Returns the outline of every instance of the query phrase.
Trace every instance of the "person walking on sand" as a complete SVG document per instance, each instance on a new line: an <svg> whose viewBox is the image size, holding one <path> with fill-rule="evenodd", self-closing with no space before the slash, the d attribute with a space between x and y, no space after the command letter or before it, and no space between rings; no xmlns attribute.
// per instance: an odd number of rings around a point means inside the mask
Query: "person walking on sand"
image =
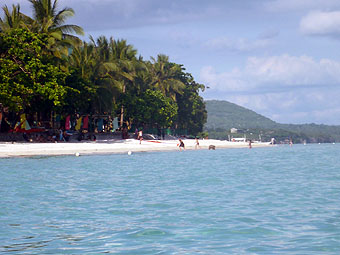
<svg viewBox="0 0 340 255"><path fill-rule="evenodd" d="M253 148L252 147L252 142L253 141L249 140L249 149Z"/></svg>
<svg viewBox="0 0 340 255"><path fill-rule="evenodd" d="M141 143L141 142L143 139L143 134L142 130L139 130L137 139L140 141L140 145Z"/></svg>
<svg viewBox="0 0 340 255"><path fill-rule="evenodd" d="M185 146L183 141L180 139L179 140L179 148L181 152L183 150L181 149L185 150Z"/></svg>
<svg viewBox="0 0 340 255"><path fill-rule="evenodd" d="M195 149L200 149L198 138L195 138Z"/></svg>

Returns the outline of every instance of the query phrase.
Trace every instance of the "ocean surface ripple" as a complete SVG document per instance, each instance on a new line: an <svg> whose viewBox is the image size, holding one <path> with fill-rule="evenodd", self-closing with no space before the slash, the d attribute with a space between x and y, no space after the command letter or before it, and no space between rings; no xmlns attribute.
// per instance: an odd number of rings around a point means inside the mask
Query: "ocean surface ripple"
<svg viewBox="0 0 340 255"><path fill-rule="evenodd" d="M340 254L340 144L310 145L278 146L270 148L203 150L144 153L134 153L130 155L110 155L15 158L0 159L0 254L101 254L105 253L120 254Z"/></svg>

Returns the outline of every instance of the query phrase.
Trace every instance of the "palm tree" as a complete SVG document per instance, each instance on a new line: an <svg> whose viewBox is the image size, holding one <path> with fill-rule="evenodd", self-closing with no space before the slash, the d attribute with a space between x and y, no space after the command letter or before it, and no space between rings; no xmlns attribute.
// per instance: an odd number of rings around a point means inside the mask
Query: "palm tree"
<svg viewBox="0 0 340 255"><path fill-rule="evenodd" d="M136 57L137 51L132 45L127 44L126 40L113 40L113 38L110 38L110 44L109 42L110 52L110 61L107 63L105 65L109 71L109 75L110 75L116 86L120 88L122 93L125 94L128 85L132 86L135 79L137 70L139 67L139 62ZM124 104L122 104L121 107L120 125L123 126L124 120Z"/></svg>
<svg viewBox="0 0 340 255"><path fill-rule="evenodd" d="M18 28L25 27L27 22L29 19L29 17L25 15L20 12L20 6L19 4L15 5L13 3L12 8L12 13L6 5L2 7L4 13L4 17L2 20L0 17L0 32L6 31L12 29Z"/></svg>
<svg viewBox="0 0 340 255"><path fill-rule="evenodd" d="M115 101L115 98L120 94L120 90L117 86L109 73L109 72L113 70L108 67L108 63L110 63L110 57L111 53L110 51L109 42L106 37L101 36L96 40L90 36L91 44L94 50L94 54L95 62L92 68L91 76L91 80L97 87L97 97L95 105L98 112L112 112Z"/></svg>
<svg viewBox="0 0 340 255"><path fill-rule="evenodd" d="M52 53L56 57L59 59L69 54L69 48L81 44L81 40L76 36L72 34L80 35L84 35L83 29L77 25L73 25L65 24L67 18L74 16L74 9L66 7L59 11L58 10L58 0L28 0L31 2L33 9L33 19L30 19L29 24L31 31L39 33L47 33L49 36L49 45L47 45L47 51Z"/></svg>
<svg viewBox="0 0 340 255"><path fill-rule="evenodd" d="M183 74L183 70L182 66L174 63L169 63L169 57L161 54L157 56L157 60L152 57L151 56L152 64L150 67L150 72L152 76L152 86L161 90L164 95L169 97L176 101L176 94L182 94L184 89L185 85L181 80L181 75Z"/></svg>
<svg viewBox="0 0 340 255"><path fill-rule="evenodd" d="M81 72L82 77L90 80L93 85L96 86L98 99L96 102L96 107L99 112L107 111L109 112L112 110L118 96L127 92L127 88L130 88L134 87L135 79L138 71L142 69L141 64L142 60L138 60L136 57L137 52L132 45L127 44L126 40L115 40L111 37L108 41L107 37L102 36L96 39L90 37L91 43L89 44L85 43L81 46L74 47L73 51L70 57L70 65L82 71ZM124 104L121 105L121 127L124 122Z"/></svg>
<svg viewBox="0 0 340 255"><path fill-rule="evenodd" d="M73 47L72 52L69 58L69 63L70 67L80 71L80 76L85 80L89 82L91 88L95 91L92 96L93 96L92 107L92 112L99 113L107 112L112 110L112 91L110 88L110 80L107 74L106 68L102 65L105 61L101 53L105 52L105 45L98 46L92 37L92 42L90 43L83 42L83 45L77 45ZM103 43L100 39L98 43ZM106 53L102 54L105 55Z"/></svg>
<svg viewBox="0 0 340 255"><path fill-rule="evenodd" d="M91 35L90 38L92 45L94 45L94 46L96 50L96 54L99 62L108 62L110 57L110 53L109 42L105 36L101 36L96 39L98 40L94 40L94 39Z"/></svg>
<svg viewBox="0 0 340 255"><path fill-rule="evenodd" d="M90 79L93 75L94 67L96 64L96 58L94 46L83 41L83 45L79 45L74 47L71 54L69 58L69 64L74 67L80 70L81 77L86 79Z"/></svg>
<svg viewBox="0 0 340 255"><path fill-rule="evenodd" d="M63 38L74 39L79 39L69 33L74 33L78 35L84 35L84 32L82 28L76 25L72 25L64 24L67 18L74 16L74 9L66 7L59 11L57 10L58 4L58 0L29 0L33 6L33 10L34 26L38 31L36 32L45 32L49 33L60 32L62 33Z"/></svg>

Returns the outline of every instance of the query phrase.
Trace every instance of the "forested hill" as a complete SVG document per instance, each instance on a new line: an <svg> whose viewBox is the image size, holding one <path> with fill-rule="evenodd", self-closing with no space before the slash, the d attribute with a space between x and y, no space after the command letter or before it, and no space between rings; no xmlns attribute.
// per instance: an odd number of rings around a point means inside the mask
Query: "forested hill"
<svg viewBox="0 0 340 255"><path fill-rule="evenodd" d="M206 129L219 129L228 130L231 128L243 129L252 128L265 128L265 129L278 127L278 123L275 122L253 111L227 101L207 100L206 102L205 100L207 113L208 113L207 122L205 126Z"/></svg>
<svg viewBox="0 0 340 255"><path fill-rule="evenodd" d="M273 121L253 111L229 102L228 101L208 100L206 102L207 118L207 122L205 125L205 130L209 132L209 137L221 139L226 139L227 135L231 128L236 128L240 130L242 134L249 134L254 134L254 140L260 133L263 138L270 139L270 137L274 137L278 140L283 141L292 138L296 142L340 142L340 126L335 126L311 124L281 124Z"/></svg>

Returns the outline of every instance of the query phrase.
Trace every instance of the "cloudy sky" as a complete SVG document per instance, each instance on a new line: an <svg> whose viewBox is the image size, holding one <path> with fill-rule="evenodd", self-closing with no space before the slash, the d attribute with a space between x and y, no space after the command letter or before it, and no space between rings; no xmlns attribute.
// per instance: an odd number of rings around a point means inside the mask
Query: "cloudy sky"
<svg viewBox="0 0 340 255"><path fill-rule="evenodd" d="M161 0L59 0L60 7L72 7L77 14L67 23L81 25L86 31L85 41L90 34L95 38L102 35L125 39L137 49L140 55L147 59L160 53L168 55L171 61L184 65L188 72L192 73L197 81L209 87L202 95L205 99L227 100L253 110L280 123L319 123L340 125L340 0ZM23 12L29 14L30 9L28 0L5 0L5 4L20 3Z"/></svg>

